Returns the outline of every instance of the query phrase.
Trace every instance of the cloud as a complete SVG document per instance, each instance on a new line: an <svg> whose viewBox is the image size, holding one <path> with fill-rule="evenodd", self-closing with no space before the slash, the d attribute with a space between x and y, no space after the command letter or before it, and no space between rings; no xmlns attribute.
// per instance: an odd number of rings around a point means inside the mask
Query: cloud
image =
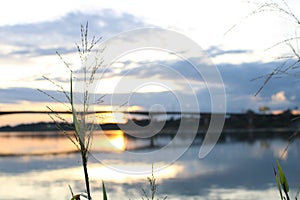
<svg viewBox="0 0 300 200"><path fill-rule="evenodd" d="M283 91L281 91L271 96L271 100L277 103L278 101L278 103L282 103L286 101L287 99L285 95L285 92Z"/></svg>
<svg viewBox="0 0 300 200"><path fill-rule="evenodd" d="M35 80L45 75L50 78L68 81L68 76L65 76L64 65L56 54L56 50L61 54L66 62L72 67L76 68L80 67L80 61L75 43L81 43L80 28L80 24L84 25L88 20L89 24L89 29L90 42L94 34L97 38L103 36L103 40L113 36L123 31L145 26L142 20L138 19L132 15L125 13L115 12L110 9L104 9L89 13L77 12L71 12L57 18L51 20L32 23L0 26L0 41L1 45L0 54L0 67L5 68L5 73L0 74L0 82L1 88L14 87L27 87L36 88L39 83Z"/></svg>
<svg viewBox="0 0 300 200"><path fill-rule="evenodd" d="M226 91L228 110L238 111L237 112L249 109L257 110L259 106L269 106L273 109L280 109L293 108L300 104L300 99L295 95L300 92L300 87L294 79L284 75L280 77L273 77L270 81L257 96L253 96L263 84L265 80L265 77L256 79L258 77L260 77L270 73L274 70L274 68L280 64L280 62L272 62L268 63L258 62L249 62L251 63L231 64L223 64L218 66L226 88ZM276 104L274 100L275 100L276 98Z"/></svg>
<svg viewBox="0 0 300 200"><path fill-rule="evenodd" d="M53 55L56 51L59 52L64 52L64 54L71 53L75 52L74 51L74 48L57 47L49 48L40 48L36 47L38 48L26 48L19 50L12 51L8 54L11 56L17 55L24 56L38 56Z"/></svg>
<svg viewBox="0 0 300 200"><path fill-rule="evenodd" d="M58 50L63 53L68 53L73 50L76 51L74 41L80 41L80 24L84 25L89 21L89 31L90 35L109 37L120 32L145 26L145 25L142 21L127 13L116 13L109 9L104 9L95 14L95 12L91 14L79 12L71 12L60 18L50 21L46 21L34 23L1 26L0 39L1 43L7 48L0 51L0 58L8 56L19 55L35 56L44 55L55 54L55 51Z"/></svg>
<svg viewBox="0 0 300 200"><path fill-rule="evenodd" d="M299 85L289 77L282 77L278 79L272 79L270 83L266 86L258 96L253 96L264 81L259 79L255 81L251 81L251 79L270 72L277 63L246 63L237 65L229 64L217 66L223 79L226 91L227 107L228 112L240 112L249 109L257 111L260 106L268 106L272 109L280 109L293 108L299 105L300 99L297 95L300 89ZM190 98L194 98L191 88L185 87L177 75L172 73L164 74L160 71L159 66L155 67L141 65L130 72L128 79L132 81L132 77L139 78L147 83L151 82L151 78L160 75L156 81L161 81L162 85L166 81L173 81L172 84L179 84L170 90L164 90L157 92L142 92L136 91L129 94L125 93L120 93L120 90L116 89L113 94L109 93L105 94L103 101L103 105L110 105L112 101L116 106L126 103L131 106L136 105L149 109L153 104L160 104L167 110L181 110L179 109L191 110L195 109L195 102ZM17 103L21 101L44 102L48 102L52 100L48 97L40 93L34 89L26 88L8 88L0 90L0 103ZM210 111L211 102L210 101L211 96L201 78L197 83L203 87L194 91L201 111ZM190 73L190 68L182 62L175 63L171 62L165 62L169 67L186 76L187 80L193 83L193 73ZM46 92L62 101L66 101L63 95L51 90L46 90ZM125 66L120 72L116 73L116 76L128 73ZM132 87L137 88L141 85L138 81ZM120 82L119 85L127 87L126 82ZM110 69L109 74L114 74L114 69ZM109 87L105 85L99 85L99 87ZM198 84L194 84L192 88L196 88ZM99 97L104 94L98 94Z"/></svg>
<svg viewBox="0 0 300 200"><path fill-rule="evenodd" d="M252 50L235 49L231 50L225 50L218 48L220 47L213 46L206 50L206 52L210 55L208 56L215 57L228 54L247 54L252 52Z"/></svg>
<svg viewBox="0 0 300 200"><path fill-rule="evenodd" d="M268 63L258 62L249 62L251 63L232 64L228 63L217 65L217 67L223 80L225 85L228 104L230 110L241 111L250 108L258 108L261 103L265 105L271 101L271 96L280 91L285 91L285 95L291 99L290 104L297 104L298 100L296 94L300 89L299 84L295 83L294 80L287 76L272 79L256 97L254 95L263 84L265 80L265 77L255 79L270 73L281 63L279 62L272 62ZM194 83L192 87L200 87L197 91L199 94L203 93L207 93L206 84L211 84L212 88L214 83L206 83L201 75L187 61L177 60L162 61L158 60L155 62L134 62L135 67L131 67L131 63L127 61L123 63L123 67L116 70L112 68L108 77L119 76L128 76L140 78L147 80L157 77L157 79L174 81L182 91L189 91L189 87L183 87L184 79L185 77L189 82ZM211 70L208 68L201 68L204 70ZM293 90L287 89L292 87Z"/></svg>
<svg viewBox="0 0 300 200"><path fill-rule="evenodd" d="M50 97L40 92L36 89L28 88L8 88L4 89L0 89L0 103L18 103L23 101L34 102L46 102L53 101ZM66 101L66 99L64 95L55 91L49 90L45 90L44 92L60 101Z"/></svg>
<svg viewBox="0 0 300 200"><path fill-rule="evenodd" d="M123 31L147 26L143 21L127 13L116 13L108 8L95 13L72 12L54 20L34 23L1 26L0 41L3 47L0 51L0 61L15 61L16 56L28 61L38 57L53 55L58 51L63 54L70 54L77 51L73 41L80 41L80 24L84 24L89 20L89 31L90 35L102 36L106 39ZM229 63L222 63L217 66L225 85L227 98L228 111L233 112L237 112L245 110L249 108L256 110L259 106L272 105L274 109L285 107L294 107L300 104L300 100L297 95L300 89L300 85L294 82L288 77L274 78L266 85L258 97L254 97L255 93L263 83L264 79L251 80L255 78L272 72L274 68L280 64L279 62L271 62L269 63L257 62L235 64ZM189 85L184 84L184 78L190 82L195 90L201 110L205 111L210 110L210 95L205 84L212 84L213 87L219 87L210 83L205 83L203 77L186 60L158 60L160 59L149 62L145 61L132 62L129 60L118 61L121 67L117 68L109 68L104 71L99 71L108 79L113 77L122 76L133 77L145 80L164 81L169 81L176 85L172 89L182 96L183 99L188 99L191 95ZM41 94L34 89L18 87L12 87L0 90L0 103L17 103L21 101L42 102L49 102L49 97ZM130 103L139 105L147 108L156 103L160 103L170 110L178 109L179 105L172 93L165 91L160 92L142 93L136 93ZM234 50L226 50L213 46L207 50L208 54L213 58L223 55L232 55L249 53L249 50L236 49ZM114 103L122 105L127 98L124 94L116 93L114 98L118 100ZM65 102L64 96L49 89L46 92ZM64 79L62 74L58 77L51 77L56 81L68 83L68 78ZM41 81L38 73L33 80L37 83ZM186 109L191 108L190 102L186 101L185 105ZM111 93L106 96L107 102L111 97ZM201 69L204 70L210 70L209 66ZM26 67L24 60L24 65L18 67Z"/></svg>

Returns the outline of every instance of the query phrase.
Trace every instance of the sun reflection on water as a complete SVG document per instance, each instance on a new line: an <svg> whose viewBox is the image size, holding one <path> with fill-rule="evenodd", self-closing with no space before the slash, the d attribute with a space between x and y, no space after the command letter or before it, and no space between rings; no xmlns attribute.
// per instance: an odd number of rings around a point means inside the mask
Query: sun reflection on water
<svg viewBox="0 0 300 200"><path fill-rule="evenodd" d="M117 135L110 139L111 144L117 148L123 151L126 149L125 138L124 140L124 135Z"/></svg>
<svg viewBox="0 0 300 200"><path fill-rule="evenodd" d="M117 152L124 151L126 148L126 139L123 131L119 130L108 130L110 131L100 132L96 132L93 136L93 142L91 147L91 151L104 151Z"/></svg>

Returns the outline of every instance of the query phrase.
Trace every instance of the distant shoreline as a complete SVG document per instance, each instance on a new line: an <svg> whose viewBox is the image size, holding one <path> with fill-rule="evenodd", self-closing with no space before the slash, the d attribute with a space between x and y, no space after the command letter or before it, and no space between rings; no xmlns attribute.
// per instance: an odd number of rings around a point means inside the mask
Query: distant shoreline
<svg viewBox="0 0 300 200"><path fill-rule="evenodd" d="M57 124L53 122L46 123L48 122L38 122L40 123L22 124L14 126L6 126L0 127L0 134L4 132L56 132L64 130L65 131L73 131L71 124L63 123ZM270 132L274 133L279 132L277 133L284 132L293 132L299 129L298 127L294 126L285 126L281 127L277 126L271 127L273 126L257 127L237 127L231 126L225 123L221 133L249 133ZM103 124L101 125L95 124L95 130L101 130L105 131L114 130L123 130L134 131L126 124L122 124L122 128L119 127L119 124ZM180 121L174 120L176 121L169 120L165 124L161 131L159 131L167 135L171 135L175 133L180 125ZM206 134L208 127L200 124L199 123L198 134ZM149 125L149 120L142 120L136 122L141 127ZM187 123L194 123L191 121ZM144 129L147 131L148 129Z"/></svg>
<svg viewBox="0 0 300 200"><path fill-rule="evenodd" d="M243 114L226 114L224 121L223 133L246 132L264 132L268 131L277 132L291 132L300 129L300 116L292 114L291 110L287 110L279 115L269 114L259 114L249 111ZM139 134L144 131L148 133L154 131L152 130L158 127L162 127L156 131L167 134L172 134L177 131L182 124L187 128L183 129L188 131L188 127L194 127L198 125L198 134L206 133L208 129L212 115L211 113L205 113L200 116L196 117L192 115L184 115L179 118L175 118L172 116L164 122L154 118L151 122L149 119L138 120L140 119L128 119L127 123L123 124L116 124L112 123L108 124L87 124L93 126L95 130L121 130L135 132L135 131L140 132ZM27 131L34 132L57 131L61 130L68 131L72 131L73 127L71 123L63 122L55 123L57 122L38 122L40 123L22 124L14 126L6 126L0 127L0 132L23 132ZM224 117L222 114L220 117Z"/></svg>
<svg viewBox="0 0 300 200"><path fill-rule="evenodd" d="M274 132L287 132L294 131L300 128L300 115L293 114L291 110L287 110L279 114L270 114L256 113L250 110L245 113L227 113L225 117L223 132L229 133L238 132L262 132L271 130ZM169 112L170 116L164 123L160 132L170 133L171 134L179 128L182 123L187 127L195 127L198 123L198 133L205 133L210 125L210 121L213 114L211 113L196 113L199 115L193 115L190 113L182 113L180 119L172 114L179 114L176 112ZM14 126L4 126L0 127L0 132L20 132L29 131L33 132L56 131L62 130L69 131L73 130L72 124L66 123L44 122L37 122L39 123L21 124ZM161 121L153 119L153 121L146 119L141 120L137 119L128 119L128 122L124 124L94 124L95 130L125 130L136 131L131 129L137 129L131 124L133 123L139 127L141 127L141 129L150 132L152 128L147 126L152 123L154 128L156 128L156 123L161 124ZM133 114L137 114L148 115L150 112L133 112ZM158 116L162 113L154 113L151 113ZM218 114L216 115L222 115L219 117L224 117L224 115Z"/></svg>

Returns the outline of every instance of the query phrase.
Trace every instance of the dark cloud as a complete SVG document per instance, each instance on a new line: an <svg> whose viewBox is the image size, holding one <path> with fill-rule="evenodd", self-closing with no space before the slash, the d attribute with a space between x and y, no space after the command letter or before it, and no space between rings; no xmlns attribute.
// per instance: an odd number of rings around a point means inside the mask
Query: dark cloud
<svg viewBox="0 0 300 200"><path fill-rule="evenodd" d="M118 14L108 8L104 10L101 10L97 13L92 13L92 14L77 12L69 13L59 19L37 23L11 25L1 26L0 37L1 44L6 44L16 46L18 50L10 52L9 55L28 55L32 56L43 55L48 55L55 54L56 50L62 53L68 53L71 51L76 51L74 41L80 42L80 25L83 24L89 23L89 31L90 35L109 37L120 32L144 26L146 25L140 20L129 14L124 13L122 14ZM0 56L8 56L7 54Z"/></svg>
<svg viewBox="0 0 300 200"><path fill-rule="evenodd" d="M281 61L267 63L259 62L255 62L236 64L225 63L216 66L223 80L226 91L228 106L229 110L241 111L249 108L256 109L260 106L269 104L272 96L279 92L284 91L287 102L281 105L270 105L276 108L282 108L286 106L293 108L298 105L300 99L298 95L300 87L296 79L286 75L279 76L275 76L268 82L256 98L255 94L264 83L268 74L272 73L276 67L282 64ZM112 69L109 74L111 76L129 76L141 78L151 81L154 78L158 78L162 80L175 80L176 84L181 84L182 76L188 80L192 80L201 87L204 83L214 88L214 82L206 82L203 76L203 72L211 70L210 66L201 68L200 74L189 62L183 60L169 61L158 61L153 62L137 62L135 68L129 68L131 63L126 62L121 70L116 71ZM199 95L199 99L201 99L201 94L206 100L208 95L207 90L198 90ZM182 85L182 92L186 92L191 89ZM198 85L194 85L195 88Z"/></svg>
<svg viewBox="0 0 300 200"><path fill-rule="evenodd" d="M266 75L270 74L277 66L281 64L281 62L275 62L265 63L255 62L253 63L245 63L236 65L230 64L225 64L218 66L222 76L224 83L226 87L226 92L228 104L228 110L234 110L239 111L250 108L257 110L260 105L269 106L273 109L279 109L294 108L298 106L300 102L300 99L298 95L300 90L300 87L296 79L286 75L278 76L279 77L274 76L264 87L262 91L255 98L255 94L264 83L266 79ZM272 96L283 90L287 101L279 103L276 105L272 105Z"/></svg>
<svg viewBox="0 0 300 200"><path fill-rule="evenodd" d="M164 79L168 79L172 80L175 78L186 78L190 80L200 81L204 80L203 79L202 75L211 70L211 67L214 67L214 65L203 66L204 64L200 62L196 61L195 63L202 66L202 67L193 66L188 60L179 59L175 60L167 61L169 60L142 61L133 63L129 61L119 62L123 64L123 68L119 68L117 69L111 68L105 72L103 71L99 71L100 74L103 73L108 77L119 76L135 76L141 78L148 79L154 77ZM130 66L134 63L135 67Z"/></svg>
<svg viewBox="0 0 300 200"><path fill-rule="evenodd" d="M240 94L245 94L245 93L254 95L263 84L268 74L272 73L275 68L281 63L279 62L272 62L268 63L254 62L255 63L230 64L223 64L218 66L223 79L226 86L227 93L233 93L237 95ZM300 89L296 83L296 79L291 78L290 76L283 75L279 77L274 76L270 81L264 88L259 95L263 97L272 95L274 92L283 91L290 92L296 94L296 91ZM291 87L296 90L290 90Z"/></svg>
<svg viewBox="0 0 300 200"><path fill-rule="evenodd" d="M215 46L213 46L206 50L206 51L209 55L211 57L216 57L221 55L230 54L237 54L250 53L253 51L249 50L236 49L232 50L223 50Z"/></svg>
<svg viewBox="0 0 300 200"><path fill-rule="evenodd" d="M157 77L162 78L169 79L173 79L176 74L186 77L190 79L197 79L199 78L199 74L195 68L189 62L184 60L172 61L163 61L157 60L159 61L141 62L136 63L137 67L133 69L126 69L126 65L124 62L124 66L125 66L123 70L119 72L119 75L125 75L137 76L141 78ZM130 64L127 61L127 65ZM168 72L170 73L165 73Z"/></svg>
<svg viewBox="0 0 300 200"><path fill-rule="evenodd" d="M60 101L66 101L64 94L56 92L56 91L47 90L43 91L49 95L44 94L36 89L28 88L9 88L5 89L0 89L0 103L17 103L22 101L37 102L48 102L53 100L49 97L50 95L51 96Z"/></svg>
<svg viewBox="0 0 300 200"><path fill-rule="evenodd" d="M53 48L30 48L19 50L13 51L8 54L12 56L15 55L28 55L35 56L50 55L54 55L56 51L59 52L64 52L64 54L65 54L69 53L74 52L74 48L55 47Z"/></svg>

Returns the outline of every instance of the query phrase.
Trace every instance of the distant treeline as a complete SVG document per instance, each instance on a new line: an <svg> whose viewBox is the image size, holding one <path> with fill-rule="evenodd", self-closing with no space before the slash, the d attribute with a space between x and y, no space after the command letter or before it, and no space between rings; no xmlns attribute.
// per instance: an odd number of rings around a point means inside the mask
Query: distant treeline
<svg viewBox="0 0 300 200"><path fill-rule="evenodd" d="M44 122L41 122L37 123L25 124L21 124L14 126L6 126L0 127L0 132L22 131L26 132L27 131L58 131L62 130L66 131L70 131L74 130L72 124L66 123L45 122ZM100 129L100 127L106 130L117 130L118 128L117 124L106 124L104 125L94 125L95 129Z"/></svg>
<svg viewBox="0 0 300 200"><path fill-rule="evenodd" d="M256 129L263 128L296 128L300 127L300 116L298 115L293 115L290 110L286 110L281 114L276 115L274 114L259 114L255 113L252 111L248 111L247 113L243 114L234 114L227 117L225 121L225 125L224 128L233 128L237 129L250 128Z"/></svg>
<svg viewBox="0 0 300 200"><path fill-rule="evenodd" d="M259 114L249 111L246 113L241 113L226 115L225 120L224 129L263 129L271 128L273 129L277 128L294 129L300 127L300 115L294 115L288 110L279 115L269 114ZM15 131L44 131L73 130L73 125L66 123L60 123L58 124L54 122L39 122L41 123L26 124L22 124L15 126L6 126L0 127L0 131L4 132ZM201 115L200 119L194 116L190 116L186 115L181 118L174 118L170 117L165 123L163 127L163 131L169 131L176 130L183 122L187 124L189 123L193 124L198 123L199 131L204 131L208 128L211 118L211 114L204 114L206 115ZM104 124L100 125L98 124L94 126L95 129L110 130L118 130L121 128L116 124ZM150 120L142 120L132 119L131 121L137 125L143 127L145 127L150 124ZM122 124L122 129L132 129L128 122L127 124Z"/></svg>

